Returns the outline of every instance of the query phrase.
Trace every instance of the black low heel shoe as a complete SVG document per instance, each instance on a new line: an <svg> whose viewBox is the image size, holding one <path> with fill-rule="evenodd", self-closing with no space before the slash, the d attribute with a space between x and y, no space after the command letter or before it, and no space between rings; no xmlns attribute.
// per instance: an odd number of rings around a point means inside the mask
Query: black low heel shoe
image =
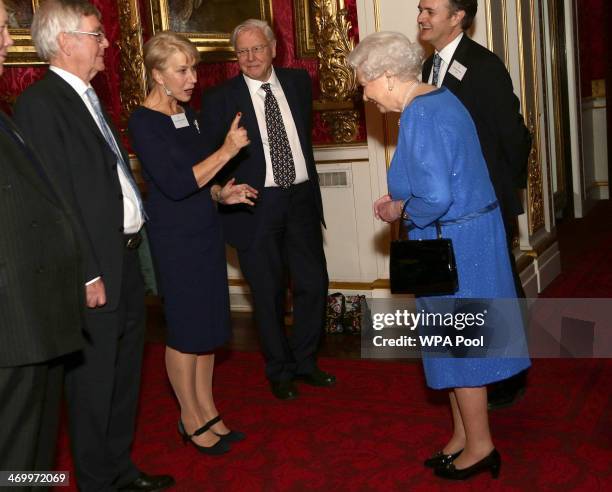
<svg viewBox="0 0 612 492"><path fill-rule="evenodd" d="M190 442L198 451L210 455L220 455L228 452L231 448L230 444L226 441L220 438L214 445L208 447L199 445L192 440L193 437L198 436L202 434L210 429L210 424L208 423L198 429L191 435L187 434L187 433L181 420L178 421L178 432L182 437L184 442L186 443Z"/></svg>
<svg viewBox="0 0 612 492"><path fill-rule="evenodd" d="M224 434L216 433L218 432L213 431L214 434L218 436L223 440L229 443L236 443L244 440L246 436L241 432L232 430L228 433ZM222 420L222 416L218 415L205 424L210 427L211 427Z"/></svg>
<svg viewBox="0 0 612 492"><path fill-rule="evenodd" d="M435 475L442 478L453 480L465 480L481 472L490 471L492 478L497 479L500 473L501 461L501 456L495 448L489 455L469 467L462 469L456 469L453 463L450 463L442 467L439 467L434 470Z"/></svg>
<svg viewBox="0 0 612 492"><path fill-rule="evenodd" d="M458 452L451 454L445 454L441 451L437 452L429 458L424 461L424 466L430 468L435 468L445 466L451 463L460 455L463 450L459 450Z"/></svg>

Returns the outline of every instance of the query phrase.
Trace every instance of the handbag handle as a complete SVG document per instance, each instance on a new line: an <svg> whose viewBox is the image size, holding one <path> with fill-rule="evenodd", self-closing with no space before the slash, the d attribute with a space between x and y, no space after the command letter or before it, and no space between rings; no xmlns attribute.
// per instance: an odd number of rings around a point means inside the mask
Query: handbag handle
<svg viewBox="0 0 612 492"><path fill-rule="evenodd" d="M405 224L405 220L408 220L405 214L405 210L409 200L405 200L402 209L400 217L401 223L400 221L399 239L408 239L408 228ZM441 225L438 219L435 222L437 234L437 239L442 239Z"/></svg>

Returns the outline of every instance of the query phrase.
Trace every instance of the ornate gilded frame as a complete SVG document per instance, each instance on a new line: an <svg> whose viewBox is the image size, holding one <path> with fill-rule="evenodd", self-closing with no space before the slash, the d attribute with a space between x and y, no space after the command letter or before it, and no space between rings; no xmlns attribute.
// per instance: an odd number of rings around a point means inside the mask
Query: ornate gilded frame
<svg viewBox="0 0 612 492"><path fill-rule="evenodd" d="M317 54L314 36L314 18L311 4L311 0L294 0L294 22L295 28L296 56L299 58L316 58Z"/></svg>
<svg viewBox="0 0 612 492"><path fill-rule="evenodd" d="M31 36L30 29L26 28L9 28L9 32L15 44L8 49L7 58L3 65L8 66L20 66L43 65L47 63L39 58L34 47ZM20 0L20 3L30 3L32 6L32 12L35 12L38 7L40 0Z"/></svg>
<svg viewBox="0 0 612 492"><path fill-rule="evenodd" d="M174 28L174 30L182 33L188 37L196 46L201 55L203 61L217 61L236 60L230 40L230 32L208 31L192 31ZM153 34L159 31L169 30L175 26L172 25L170 0L148 0L153 24ZM256 7L259 12L258 18L265 20L271 25L273 19L272 0L242 0L242 2L252 2L251 7ZM181 13L190 17L201 4L202 0L183 0L181 4ZM231 25L236 25L246 19L238 18L241 9L227 9L224 13L232 20ZM232 13L236 18L232 19Z"/></svg>

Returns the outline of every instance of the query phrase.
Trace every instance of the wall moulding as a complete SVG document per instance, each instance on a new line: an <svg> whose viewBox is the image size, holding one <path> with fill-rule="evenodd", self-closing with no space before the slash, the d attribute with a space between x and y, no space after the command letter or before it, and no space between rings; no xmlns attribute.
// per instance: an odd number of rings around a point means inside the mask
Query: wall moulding
<svg viewBox="0 0 612 492"><path fill-rule="evenodd" d="M143 55L143 42L140 13L138 6L138 0L118 0L118 4L120 28L120 36L118 43L121 55L119 67L120 75L120 91L122 128L127 129L127 119L132 112L144 99L146 95L146 79Z"/></svg>
<svg viewBox="0 0 612 492"><path fill-rule="evenodd" d="M354 99L357 93L357 83L354 71L345 60L354 47L354 42L348 34L352 24L348 20L344 0L312 0L311 5L314 17L314 42L319 63L319 81L321 93L320 99L314 103L314 110L322 112L322 119L330 128L335 144L347 144L355 141L359 130L359 112L355 110ZM305 14L302 8L297 14Z"/></svg>
<svg viewBox="0 0 612 492"><path fill-rule="evenodd" d="M38 9L39 4L39 0L5 0L4 3L9 19L8 31L14 42L14 45L8 49L7 58L4 63L5 66L21 66L44 65L47 64L39 58L33 44L30 32L30 28L34 12Z"/></svg>

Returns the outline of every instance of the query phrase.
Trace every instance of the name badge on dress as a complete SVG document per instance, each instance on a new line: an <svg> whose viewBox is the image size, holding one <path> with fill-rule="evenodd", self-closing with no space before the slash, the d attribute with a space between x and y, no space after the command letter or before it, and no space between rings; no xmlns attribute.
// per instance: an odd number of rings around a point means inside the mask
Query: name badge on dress
<svg viewBox="0 0 612 492"><path fill-rule="evenodd" d="M460 81L462 80L464 76L467 71L467 67L466 67L456 60L454 60L450 67L448 71L451 74Z"/></svg>
<svg viewBox="0 0 612 492"><path fill-rule="evenodd" d="M171 115L172 120L175 127L177 129L190 126L189 125L189 121L186 117L185 113L181 113L179 114Z"/></svg>

